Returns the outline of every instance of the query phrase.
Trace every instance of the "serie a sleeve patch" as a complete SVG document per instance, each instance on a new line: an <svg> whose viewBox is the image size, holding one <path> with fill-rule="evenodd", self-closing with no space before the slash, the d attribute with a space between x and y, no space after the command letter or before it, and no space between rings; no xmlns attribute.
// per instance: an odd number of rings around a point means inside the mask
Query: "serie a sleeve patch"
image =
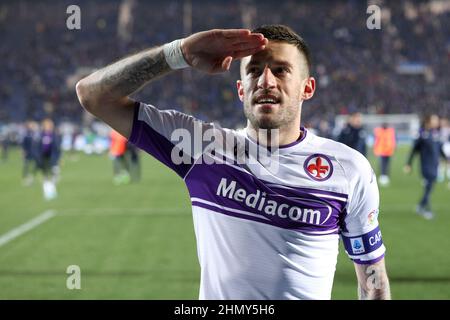
<svg viewBox="0 0 450 320"><path fill-rule="evenodd" d="M342 235L342 238L346 252L351 256L357 256L367 254L373 252L382 246L383 242L382 239L382 235L380 230L378 226L368 233L356 236L348 236Z"/></svg>

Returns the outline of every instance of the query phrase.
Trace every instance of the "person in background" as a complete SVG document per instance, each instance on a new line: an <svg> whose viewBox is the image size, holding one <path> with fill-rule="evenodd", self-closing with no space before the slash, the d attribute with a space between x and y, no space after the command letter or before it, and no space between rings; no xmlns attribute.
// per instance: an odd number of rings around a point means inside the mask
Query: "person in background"
<svg viewBox="0 0 450 320"><path fill-rule="evenodd" d="M430 200L430 195L437 178L438 173L439 159L441 150L441 146L439 134L439 117L435 114L429 114L424 117L417 138L414 140L413 145L406 164L404 167L404 172L409 174L412 170L411 167L413 159L418 152L420 154L421 172L424 182L424 190L423 195L416 209L416 212L428 220L434 218L434 214L431 209Z"/></svg>
<svg viewBox="0 0 450 320"><path fill-rule="evenodd" d="M321 119L318 125L317 131L317 135L318 135L325 138L331 139L332 137L332 129L333 129L329 121L322 119Z"/></svg>
<svg viewBox="0 0 450 320"><path fill-rule="evenodd" d="M111 130L110 135L110 156L112 160L113 164L113 181L115 185L126 184L130 182L130 176L128 171L128 167L126 161L125 155L127 147L127 139L115 130Z"/></svg>
<svg viewBox="0 0 450 320"><path fill-rule="evenodd" d="M0 140L1 154L0 158L1 162L6 162L8 158L9 146L10 142L10 138L9 129L5 129L7 130L3 130L3 134L0 130Z"/></svg>
<svg viewBox="0 0 450 320"><path fill-rule="evenodd" d="M141 178L141 172L139 156L139 150L136 146L131 143L127 141L125 155L125 159L127 166L128 171L131 179L131 182L139 182Z"/></svg>
<svg viewBox="0 0 450 320"><path fill-rule="evenodd" d="M37 152L39 135L39 131L38 124L33 121L28 121L25 125L25 134L22 140L21 146L23 153L23 168L22 173L23 183L25 186L29 186L33 183L37 168Z"/></svg>
<svg viewBox="0 0 450 320"><path fill-rule="evenodd" d="M44 198L47 200L54 200L57 196L56 184L59 178L59 162L61 155L61 139L55 127L54 123L51 119L47 118L42 121L42 129L38 140L37 155L37 168L42 171L43 177L43 188Z"/></svg>
<svg viewBox="0 0 450 320"><path fill-rule="evenodd" d="M445 182L446 178L449 181L448 186L450 189L450 124L447 118L442 117L440 121L440 129L441 153L442 157L441 158L441 162L439 167L438 180L440 182Z"/></svg>
<svg viewBox="0 0 450 320"><path fill-rule="evenodd" d="M374 155L380 159L380 171L379 182L380 186L386 186L390 184L389 172L390 160L395 151L396 145L395 129L392 127L388 127L387 123L383 123L381 127L376 127L374 130L374 144L373 149Z"/></svg>
<svg viewBox="0 0 450 320"><path fill-rule="evenodd" d="M367 134L362 124L362 116L360 112L353 112L349 117L346 127L342 130L337 139L337 141L343 143L348 146L358 151L366 157L367 152L366 143Z"/></svg>

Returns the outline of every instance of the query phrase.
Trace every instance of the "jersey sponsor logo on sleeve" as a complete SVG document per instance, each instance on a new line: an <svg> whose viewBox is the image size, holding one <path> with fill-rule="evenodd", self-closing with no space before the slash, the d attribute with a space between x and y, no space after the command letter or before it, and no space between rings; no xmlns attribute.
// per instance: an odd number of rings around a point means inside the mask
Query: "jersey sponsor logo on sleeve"
<svg viewBox="0 0 450 320"><path fill-rule="evenodd" d="M359 238L354 238L350 239L351 243L352 250L353 254L360 254L365 252L365 250L363 240L361 237L357 237Z"/></svg>
<svg viewBox="0 0 450 320"><path fill-rule="evenodd" d="M376 223L379 211L378 209L374 209L376 210L372 210L368 215L368 221L369 225L374 225Z"/></svg>
<svg viewBox="0 0 450 320"><path fill-rule="evenodd" d="M304 165L304 169L308 176L313 179L317 181L324 181L330 178L333 172L333 166L331 161L326 155L320 154L313 154L306 159Z"/></svg>

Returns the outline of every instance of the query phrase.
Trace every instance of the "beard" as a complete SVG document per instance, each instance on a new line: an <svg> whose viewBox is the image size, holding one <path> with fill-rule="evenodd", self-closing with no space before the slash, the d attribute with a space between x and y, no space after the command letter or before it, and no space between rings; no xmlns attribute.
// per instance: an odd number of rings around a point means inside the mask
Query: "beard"
<svg viewBox="0 0 450 320"><path fill-rule="evenodd" d="M296 104L290 104L289 106L285 106L279 105L277 110L271 110L270 112L266 112L259 110L257 106L253 104L249 101L244 101L244 113L246 117L254 129L280 129L291 126L297 118L300 111L299 102Z"/></svg>

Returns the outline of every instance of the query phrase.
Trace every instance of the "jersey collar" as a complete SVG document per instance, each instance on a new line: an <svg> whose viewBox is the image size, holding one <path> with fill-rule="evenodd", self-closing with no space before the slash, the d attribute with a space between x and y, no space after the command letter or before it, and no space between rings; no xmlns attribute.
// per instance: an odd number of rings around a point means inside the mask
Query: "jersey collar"
<svg viewBox="0 0 450 320"><path fill-rule="evenodd" d="M279 146L278 150L279 150L280 153L289 153L296 149L302 144L304 144L310 138L311 134L306 128L302 127L300 127L301 135L297 140L288 144ZM247 129L245 129L245 133L247 138L252 142L256 144L269 150L271 149L266 147L261 145L250 136Z"/></svg>

